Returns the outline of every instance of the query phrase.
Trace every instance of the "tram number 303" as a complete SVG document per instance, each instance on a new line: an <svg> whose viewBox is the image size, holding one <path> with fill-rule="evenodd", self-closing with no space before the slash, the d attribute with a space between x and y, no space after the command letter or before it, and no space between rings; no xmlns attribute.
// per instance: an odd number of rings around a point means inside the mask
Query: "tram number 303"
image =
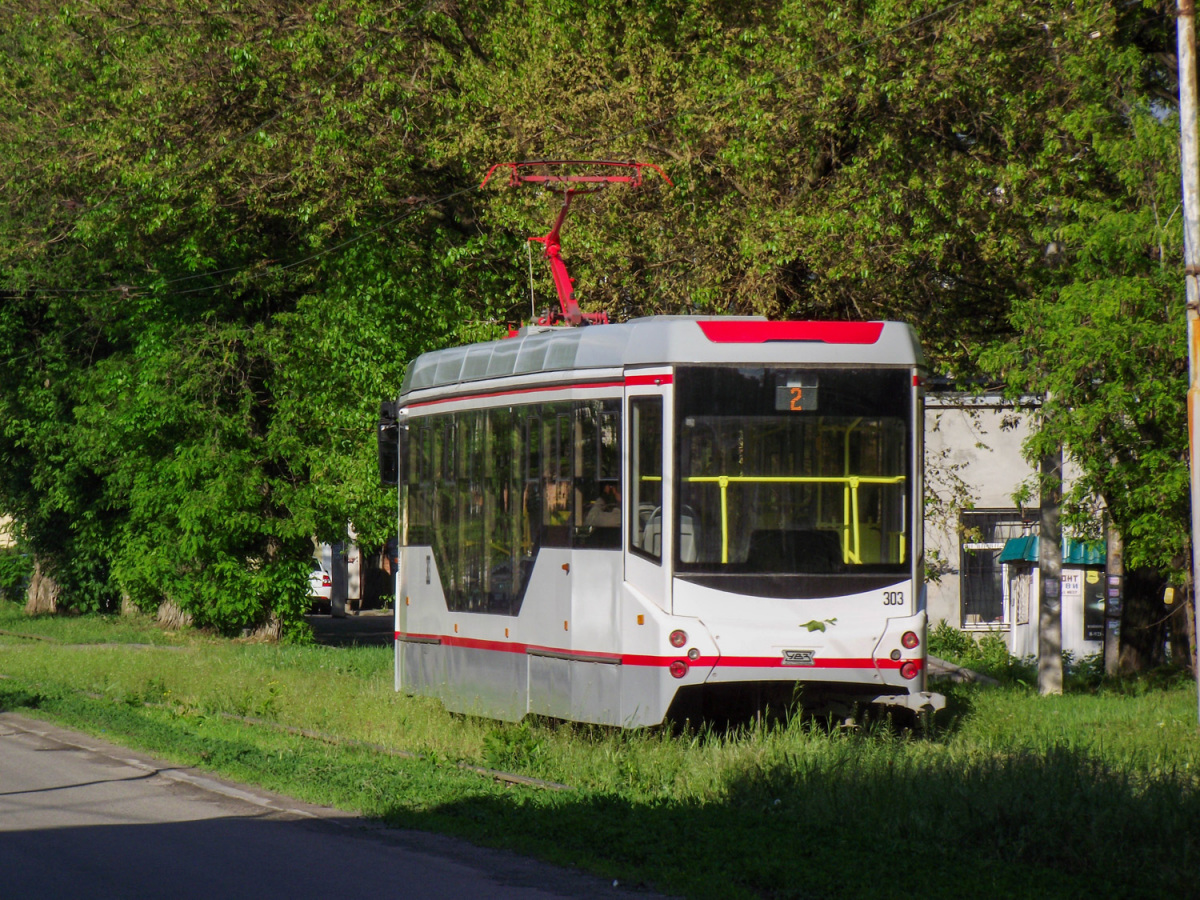
<svg viewBox="0 0 1200 900"><path fill-rule="evenodd" d="M901 606L905 603L903 591L885 591L883 594L883 606Z"/></svg>

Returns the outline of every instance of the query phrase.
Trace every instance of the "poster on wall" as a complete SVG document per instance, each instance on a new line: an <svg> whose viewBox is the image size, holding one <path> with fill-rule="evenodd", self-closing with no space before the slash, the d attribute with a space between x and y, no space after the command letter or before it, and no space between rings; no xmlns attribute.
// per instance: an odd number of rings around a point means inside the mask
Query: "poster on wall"
<svg viewBox="0 0 1200 900"><path fill-rule="evenodd" d="M1010 595L1015 623L1020 626L1029 624L1030 604L1030 594L1031 576L1025 571L1010 578Z"/></svg>
<svg viewBox="0 0 1200 900"><path fill-rule="evenodd" d="M1107 578L1108 585L1106 603L1106 613L1107 617L1117 619L1121 618L1122 594L1122 576L1118 575L1108 575Z"/></svg>
<svg viewBox="0 0 1200 900"><path fill-rule="evenodd" d="M1064 601L1079 599L1082 595L1082 588L1083 572L1080 570L1064 570L1061 575L1062 589L1061 595Z"/></svg>
<svg viewBox="0 0 1200 900"><path fill-rule="evenodd" d="M1106 597L1105 585L1101 570L1087 569L1081 573L1081 588L1084 614L1083 619L1084 641L1103 641Z"/></svg>

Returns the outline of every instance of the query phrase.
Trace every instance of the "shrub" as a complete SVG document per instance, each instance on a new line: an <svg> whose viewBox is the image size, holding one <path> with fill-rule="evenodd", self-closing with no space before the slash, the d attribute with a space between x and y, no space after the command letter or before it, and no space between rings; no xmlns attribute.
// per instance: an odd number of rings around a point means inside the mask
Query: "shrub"
<svg viewBox="0 0 1200 900"><path fill-rule="evenodd" d="M33 561L31 555L14 550L0 551L0 598L14 602L23 602L27 587L33 571Z"/></svg>
<svg viewBox="0 0 1200 900"><path fill-rule="evenodd" d="M1020 659L1011 655L1003 635L996 632L985 632L976 637L970 633L958 630L943 620L929 634L928 643L929 652L935 656L990 676L1006 683L1030 684L1036 679L1036 664L1032 658Z"/></svg>

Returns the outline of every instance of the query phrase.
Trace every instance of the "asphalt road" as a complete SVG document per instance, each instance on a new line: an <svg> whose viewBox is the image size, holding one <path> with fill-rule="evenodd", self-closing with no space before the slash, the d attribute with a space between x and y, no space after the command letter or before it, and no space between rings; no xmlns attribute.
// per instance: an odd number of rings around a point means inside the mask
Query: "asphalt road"
<svg viewBox="0 0 1200 900"><path fill-rule="evenodd" d="M0 896L7 900L70 898L255 898L409 898L413 900L517 898L650 898L648 893L627 891L604 880L442 836L384 828L354 816L213 778L201 772L173 766L94 738L10 713L0 713Z"/></svg>

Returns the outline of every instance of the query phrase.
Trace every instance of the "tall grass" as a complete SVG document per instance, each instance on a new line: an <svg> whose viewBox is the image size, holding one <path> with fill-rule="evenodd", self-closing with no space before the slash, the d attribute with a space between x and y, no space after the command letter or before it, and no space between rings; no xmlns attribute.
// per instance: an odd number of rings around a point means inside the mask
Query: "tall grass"
<svg viewBox="0 0 1200 900"><path fill-rule="evenodd" d="M799 719L727 731L618 730L534 719L511 725L446 713L436 702L393 693L391 648L332 648L217 641L185 631L161 642L148 639L151 623L79 618L68 628L56 620L22 620L21 629L64 640L64 644L0 635L0 704L99 731L175 759L401 825L450 832L694 897L888 897L906 893L940 896L1183 896L1192 891L1200 810L1200 752L1193 688L1181 683L1122 693L1093 691L1046 699L1018 684L993 689L951 685L948 715L928 737L893 731L882 724L849 729ZM567 792L503 786L454 766L460 761L571 785ZM390 757L357 745L313 740L229 719L230 715L266 720L409 753ZM0 630L13 631L17 610L0 605Z"/></svg>

